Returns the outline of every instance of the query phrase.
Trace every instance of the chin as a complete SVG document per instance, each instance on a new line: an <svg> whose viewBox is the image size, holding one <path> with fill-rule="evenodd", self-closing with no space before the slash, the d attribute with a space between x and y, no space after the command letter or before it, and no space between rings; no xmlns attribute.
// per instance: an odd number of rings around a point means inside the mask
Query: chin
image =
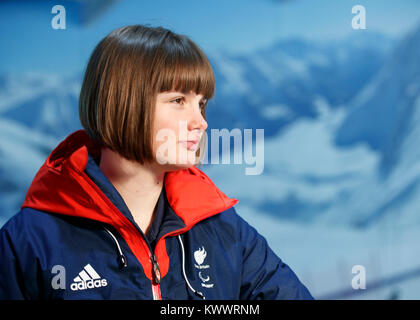
<svg viewBox="0 0 420 320"><path fill-rule="evenodd" d="M200 163L199 158L197 155L197 150L189 150L185 153L179 153L172 158L167 156L167 154L158 156L155 160L160 166L164 168L165 171L172 171L186 169L197 165Z"/></svg>
<svg viewBox="0 0 420 320"><path fill-rule="evenodd" d="M181 165L173 164L169 165L170 164L164 166L163 170L166 172L176 171L190 168L194 166L193 164L188 165L186 164Z"/></svg>
<svg viewBox="0 0 420 320"><path fill-rule="evenodd" d="M199 163L198 159L196 162L173 162L164 164L160 164L164 169L164 171L174 171L178 170L187 169L194 166L199 164Z"/></svg>

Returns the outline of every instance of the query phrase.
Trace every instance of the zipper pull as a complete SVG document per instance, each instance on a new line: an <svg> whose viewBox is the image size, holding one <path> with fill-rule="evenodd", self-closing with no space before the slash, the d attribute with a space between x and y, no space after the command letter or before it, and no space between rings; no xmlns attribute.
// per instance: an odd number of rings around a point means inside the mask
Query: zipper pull
<svg viewBox="0 0 420 320"><path fill-rule="evenodd" d="M120 268L126 268L127 266L127 261L126 257L122 254L119 255L119 260Z"/></svg>
<svg viewBox="0 0 420 320"><path fill-rule="evenodd" d="M150 259L152 263L153 267L154 279L155 284L159 284L161 280L161 275L158 263L157 264L157 259L155 255L155 254L152 253L150 257Z"/></svg>

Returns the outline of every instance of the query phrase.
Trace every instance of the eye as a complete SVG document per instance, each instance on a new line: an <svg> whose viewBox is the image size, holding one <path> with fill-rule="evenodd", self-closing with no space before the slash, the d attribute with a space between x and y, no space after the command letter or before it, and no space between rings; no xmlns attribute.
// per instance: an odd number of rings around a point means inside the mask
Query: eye
<svg viewBox="0 0 420 320"><path fill-rule="evenodd" d="M185 99L182 97L178 97L180 98L177 98L171 101L172 102L174 102L178 104L179 103L183 101Z"/></svg>
<svg viewBox="0 0 420 320"><path fill-rule="evenodd" d="M207 99L204 99L200 101L200 108L204 109L205 108L207 103Z"/></svg>

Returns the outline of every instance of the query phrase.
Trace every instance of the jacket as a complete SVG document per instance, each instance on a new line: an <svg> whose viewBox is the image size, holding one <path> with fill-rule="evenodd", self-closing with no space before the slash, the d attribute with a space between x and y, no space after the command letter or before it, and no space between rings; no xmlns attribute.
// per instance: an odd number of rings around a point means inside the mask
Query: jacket
<svg viewBox="0 0 420 320"><path fill-rule="evenodd" d="M195 167L166 173L163 188L157 204L156 214L148 234L144 234L135 222L123 199L99 168L97 161L100 151L84 130L78 130L66 137L50 154L33 179L19 212L6 222L0 231L0 299L234 299L313 299L307 288L302 284L292 270L270 249L264 237L238 215L234 206L239 201L225 196L202 171Z"/></svg>

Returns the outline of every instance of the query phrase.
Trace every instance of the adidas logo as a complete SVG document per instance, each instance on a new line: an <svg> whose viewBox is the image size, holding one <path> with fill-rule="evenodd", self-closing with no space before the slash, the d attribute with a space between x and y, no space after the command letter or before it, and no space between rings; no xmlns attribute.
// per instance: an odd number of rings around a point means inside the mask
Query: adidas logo
<svg viewBox="0 0 420 320"><path fill-rule="evenodd" d="M87 264L79 274L78 276L74 278L73 282L70 286L71 290L75 291L79 290L83 290L107 286L107 281L106 279L102 279L89 263Z"/></svg>

